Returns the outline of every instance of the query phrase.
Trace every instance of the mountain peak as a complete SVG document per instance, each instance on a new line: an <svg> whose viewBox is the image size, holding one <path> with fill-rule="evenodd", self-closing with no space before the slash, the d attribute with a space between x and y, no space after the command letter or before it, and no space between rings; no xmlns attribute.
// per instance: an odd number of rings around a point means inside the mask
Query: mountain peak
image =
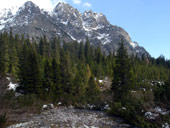
<svg viewBox="0 0 170 128"><path fill-rule="evenodd" d="M56 5L59 6L65 6L70 5L68 3L64 2L60 2Z"/></svg>
<svg viewBox="0 0 170 128"><path fill-rule="evenodd" d="M26 6L34 6L35 4L31 1L27 1L23 4Z"/></svg>
<svg viewBox="0 0 170 128"><path fill-rule="evenodd" d="M57 10L65 9L69 9L73 8L71 5L65 2L59 2L54 9L54 11Z"/></svg>
<svg viewBox="0 0 170 128"><path fill-rule="evenodd" d="M22 7L27 9L28 8L40 8L38 6L31 1L27 1L27 3L26 1Z"/></svg>
<svg viewBox="0 0 170 128"><path fill-rule="evenodd" d="M72 6L67 3L63 2L59 2L61 3L58 3L56 7L55 7L53 11L53 15L54 15L58 17L58 19L61 19L66 22L67 20L71 20L74 19L75 20L80 17L81 14L80 13L77 9L73 8Z"/></svg>
<svg viewBox="0 0 170 128"><path fill-rule="evenodd" d="M22 12L23 10L26 15L26 13L30 14L40 12L40 10L38 6L36 5L31 1L28 1L24 3L23 6L20 7L18 11L18 13Z"/></svg>
<svg viewBox="0 0 170 128"><path fill-rule="evenodd" d="M101 26L102 25L106 25L110 24L107 20L107 18L105 17L106 16L101 13L97 13L90 10L91 11L85 11L82 15L83 20L87 23L85 24L89 24L85 27L87 27L87 26L91 28L92 27L96 27L97 25Z"/></svg>
<svg viewBox="0 0 170 128"><path fill-rule="evenodd" d="M83 14L83 16L87 18L91 18L91 17L96 19L96 20L105 18L106 20L106 17L101 13L97 13L90 10L89 11L85 11Z"/></svg>

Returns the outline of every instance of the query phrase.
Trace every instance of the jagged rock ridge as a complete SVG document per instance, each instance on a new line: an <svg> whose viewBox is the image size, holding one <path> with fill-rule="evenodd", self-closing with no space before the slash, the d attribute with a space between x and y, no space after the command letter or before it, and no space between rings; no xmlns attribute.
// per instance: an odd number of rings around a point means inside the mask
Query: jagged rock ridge
<svg viewBox="0 0 170 128"><path fill-rule="evenodd" d="M79 11L68 4L63 2L58 3L52 12L48 12L40 9L40 8L30 1L28 1L22 6L18 8L10 9L6 9L0 12L0 30L1 32L5 31L9 32L11 27L12 27L14 33L24 34L25 36L29 35L30 39L32 37L38 39L44 35L48 38L52 38L56 36L65 41L68 42L76 41L81 42L85 42L87 38L88 38L92 45L101 47L103 51L107 53L111 52L115 52L119 46L120 38L124 39L124 42L129 54L135 54L133 55L139 54L139 56L144 55L149 56L148 52L142 47L139 46L138 43L132 41L128 33L122 28L117 26L111 25L105 16L101 13L95 13L91 11L85 11L84 13L80 13Z"/></svg>

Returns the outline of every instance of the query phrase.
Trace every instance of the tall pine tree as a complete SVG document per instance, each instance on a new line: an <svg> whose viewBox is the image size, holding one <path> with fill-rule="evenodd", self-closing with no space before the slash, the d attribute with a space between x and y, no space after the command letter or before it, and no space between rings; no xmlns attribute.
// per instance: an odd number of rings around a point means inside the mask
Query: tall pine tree
<svg viewBox="0 0 170 128"><path fill-rule="evenodd" d="M0 73L1 75L5 75L6 72L8 72L9 64L9 47L8 38L8 34L6 33L2 34L0 36Z"/></svg>
<svg viewBox="0 0 170 128"><path fill-rule="evenodd" d="M20 54L19 61L19 70L18 75L20 87L19 88L23 90L25 93L29 93L40 94L41 96L42 90L42 84L41 80L42 76L40 70L40 66L37 53L36 54L35 48L32 47L31 44L28 44L24 43L23 48Z"/></svg>
<svg viewBox="0 0 170 128"><path fill-rule="evenodd" d="M132 71L130 62L127 52L126 47L125 49L124 44L122 40L121 39L120 47L117 52L115 66L113 72L112 91L113 90L115 98L119 100L120 98L120 100L126 96L129 90L133 85L132 76Z"/></svg>

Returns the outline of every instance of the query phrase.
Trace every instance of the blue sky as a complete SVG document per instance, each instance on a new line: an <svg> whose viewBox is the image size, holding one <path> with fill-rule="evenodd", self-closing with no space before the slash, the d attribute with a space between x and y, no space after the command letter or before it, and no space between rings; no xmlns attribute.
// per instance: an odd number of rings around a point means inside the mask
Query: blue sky
<svg viewBox="0 0 170 128"><path fill-rule="evenodd" d="M157 57L162 54L167 58L170 59L170 0L99 0L76 0L81 2L79 3L72 2L75 0L66 0L68 3L75 7L82 12L85 10L92 10L96 12L101 12L106 15L111 24L123 27L130 35L133 41L136 41L148 51L153 57ZM89 7L82 5L86 2L91 3L91 7Z"/></svg>

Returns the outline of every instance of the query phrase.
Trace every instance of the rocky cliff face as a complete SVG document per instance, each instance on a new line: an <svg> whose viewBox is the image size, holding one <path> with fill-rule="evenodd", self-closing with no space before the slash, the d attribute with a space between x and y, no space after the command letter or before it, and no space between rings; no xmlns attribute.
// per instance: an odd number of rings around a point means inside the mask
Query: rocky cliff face
<svg viewBox="0 0 170 128"><path fill-rule="evenodd" d="M149 55L147 51L142 47L139 46L138 43L132 41L128 33L122 28L117 26L111 25L107 19L103 14L99 13L95 13L91 11L86 11L82 14L76 9L66 3L60 3L56 6L52 12L47 12L41 9L32 2L28 1L20 8L6 9L0 12L0 30L1 32L5 31L9 31L12 26L13 33L25 34L25 36L29 35L30 39L32 37L38 39L44 35L48 38L52 38L56 36L63 40L67 42L71 42L75 41L80 42L85 42L87 38L88 38L92 45L101 47L103 51L107 53L111 52L115 52L119 46L120 38L122 38L124 42L129 54L135 54L133 55L139 54L140 57L143 54L147 56Z"/></svg>

